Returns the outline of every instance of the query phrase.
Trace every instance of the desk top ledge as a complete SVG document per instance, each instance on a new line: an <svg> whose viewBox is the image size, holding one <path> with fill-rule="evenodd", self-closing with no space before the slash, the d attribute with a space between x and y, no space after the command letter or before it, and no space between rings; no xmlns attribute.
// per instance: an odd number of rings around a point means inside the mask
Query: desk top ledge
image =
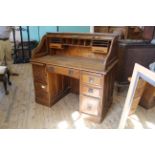
<svg viewBox="0 0 155 155"><path fill-rule="evenodd" d="M117 34L102 33L76 33L66 32L68 33L64 32L53 32L51 33L46 33L46 36L49 37L55 37L53 36L57 37L61 37L59 36L64 37L62 36L69 37L76 37L74 38L79 37L77 38L82 37L92 37L92 38L96 37L100 37L100 39L106 39L111 40L115 38L116 36L117 38Z"/></svg>
<svg viewBox="0 0 155 155"><path fill-rule="evenodd" d="M31 59L31 63L35 62L38 63L42 63L48 65L55 65L63 67L71 68L80 70L94 72L99 73L103 73L103 74L105 73L104 68L104 61L102 60L98 60L79 57L66 56L58 55L48 55L46 56L45 56L38 58Z"/></svg>

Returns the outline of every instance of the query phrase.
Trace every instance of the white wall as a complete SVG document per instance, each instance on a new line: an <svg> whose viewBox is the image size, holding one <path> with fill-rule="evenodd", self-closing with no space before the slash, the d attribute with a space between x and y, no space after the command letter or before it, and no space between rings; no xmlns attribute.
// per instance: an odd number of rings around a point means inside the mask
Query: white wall
<svg viewBox="0 0 155 155"><path fill-rule="evenodd" d="M15 31L16 41L20 41L20 31ZM13 34L12 31L9 39L11 39L9 40L13 42Z"/></svg>

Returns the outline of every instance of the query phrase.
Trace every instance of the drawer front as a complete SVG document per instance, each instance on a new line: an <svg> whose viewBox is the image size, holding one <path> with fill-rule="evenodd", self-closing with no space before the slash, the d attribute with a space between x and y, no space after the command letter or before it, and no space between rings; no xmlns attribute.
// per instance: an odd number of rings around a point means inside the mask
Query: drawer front
<svg viewBox="0 0 155 155"><path fill-rule="evenodd" d="M83 94L95 97L100 98L101 96L101 89L90 87L92 86L82 85L80 86L81 94Z"/></svg>
<svg viewBox="0 0 155 155"><path fill-rule="evenodd" d="M47 71L54 73L60 74L72 77L78 79L80 78L80 71L79 70L71 69L63 67L53 66L47 66Z"/></svg>
<svg viewBox="0 0 155 155"><path fill-rule="evenodd" d="M102 77L101 76L97 76L92 74L91 76L91 74L87 74L83 73L81 76L81 81L84 83L95 85L101 87L102 85Z"/></svg>
<svg viewBox="0 0 155 155"><path fill-rule="evenodd" d="M34 83L35 89L35 91L39 92L37 91L41 92L40 91L44 92L48 92L48 88L47 85L40 83L36 82Z"/></svg>
<svg viewBox="0 0 155 155"><path fill-rule="evenodd" d="M97 115L95 116L99 115L99 110L100 100L95 98L89 97L82 95L80 97L80 111L84 113L92 115Z"/></svg>
<svg viewBox="0 0 155 155"><path fill-rule="evenodd" d="M50 43L49 46L49 48L62 49L62 44L56 43Z"/></svg>
<svg viewBox="0 0 155 155"><path fill-rule="evenodd" d="M98 46L94 47L96 46L92 47L92 52L101 53L107 54L108 50L108 48L106 47L96 47Z"/></svg>
<svg viewBox="0 0 155 155"><path fill-rule="evenodd" d="M47 75L45 70L45 66L41 64L40 65L32 64L33 69L34 81L42 82L43 83L47 83Z"/></svg>

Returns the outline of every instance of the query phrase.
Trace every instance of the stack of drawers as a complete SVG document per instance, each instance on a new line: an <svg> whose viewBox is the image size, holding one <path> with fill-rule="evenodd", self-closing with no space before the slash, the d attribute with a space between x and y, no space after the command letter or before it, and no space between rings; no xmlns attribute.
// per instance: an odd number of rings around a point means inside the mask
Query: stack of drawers
<svg viewBox="0 0 155 155"><path fill-rule="evenodd" d="M33 64L34 85L35 91L35 98L36 102L44 105L50 106L50 97L48 89L50 88L48 88L47 79L47 74L45 69L45 65L43 64L37 63L39 64Z"/></svg>
<svg viewBox="0 0 155 155"><path fill-rule="evenodd" d="M81 72L80 83L80 112L87 115L87 114L92 116L93 117L101 117L101 115L102 111L101 111L103 91L103 79L102 75L98 74L95 74L87 72Z"/></svg>

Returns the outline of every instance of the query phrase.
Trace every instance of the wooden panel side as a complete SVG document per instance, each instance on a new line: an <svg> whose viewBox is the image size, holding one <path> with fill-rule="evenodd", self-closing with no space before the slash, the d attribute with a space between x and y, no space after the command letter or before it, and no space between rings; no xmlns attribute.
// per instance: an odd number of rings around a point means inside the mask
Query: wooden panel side
<svg viewBox="0 0 155 155"><path fill-rule="evenodd" d="M102 110L102 118L103 120L106 115L113 101L113 94L114 86L116 71L116 66L115 66L105 75L103 75L103 93L102 108L101 106Z"/></svg>

